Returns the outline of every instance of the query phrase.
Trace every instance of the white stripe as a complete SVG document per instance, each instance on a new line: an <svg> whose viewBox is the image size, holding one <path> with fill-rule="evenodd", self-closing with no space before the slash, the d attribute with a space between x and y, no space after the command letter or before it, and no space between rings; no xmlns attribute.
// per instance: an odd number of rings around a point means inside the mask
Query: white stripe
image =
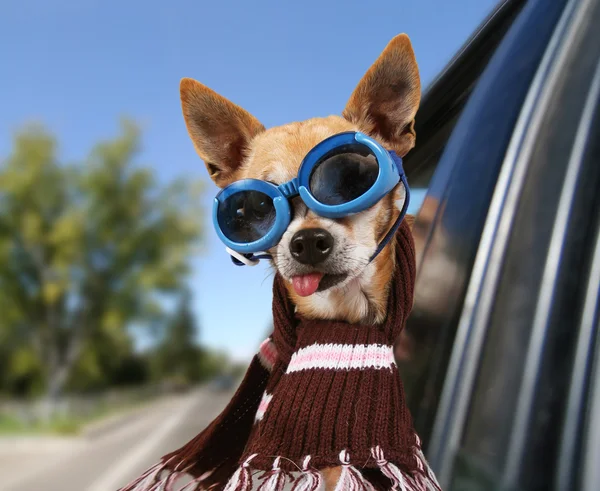
<svg viewBox="0 0 600 491"><path fill-rule="evenodd" d="M301 349L294 353L287 368L287 373L295 372L310 369L325 369L342 370L371 368L376 369L391 369L395 364L392 346L374 344L364 345L338 344L314 344Z"/></svg>

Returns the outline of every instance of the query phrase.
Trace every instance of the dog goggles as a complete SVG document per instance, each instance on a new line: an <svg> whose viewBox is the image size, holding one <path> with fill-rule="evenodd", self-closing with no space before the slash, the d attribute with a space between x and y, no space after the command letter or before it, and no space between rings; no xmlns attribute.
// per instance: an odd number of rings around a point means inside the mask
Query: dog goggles
<svg viewBox="0 0 600 491"><path fill-rule="evenodd" d="M217 233L236 264L256 264L259 259L270 258L268 254L253 255L258 252L265 251L278 244L290 223L292 214L289 201L299 195L308 208L320 216L328 218L340 218L361 212L374 205L387 194L401 181L406 191L404 204L400 214L394 225L384 238L371 258L372 261L393 236L406 212L409 201L409 189L402 165L402 159L393 152L385 149L373 139L359 132L345 132L327 138L314 147L305 157L301 164L297 178L279 185L256 179L246 179L234 182L220 191L215 198L213 212L213 222Z"/></svg>

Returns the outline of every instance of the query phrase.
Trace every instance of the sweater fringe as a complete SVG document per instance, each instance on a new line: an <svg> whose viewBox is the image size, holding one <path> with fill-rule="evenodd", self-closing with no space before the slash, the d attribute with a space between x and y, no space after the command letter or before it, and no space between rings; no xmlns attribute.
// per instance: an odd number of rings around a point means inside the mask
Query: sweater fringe
<svg viewBox="0 0 600 491"><path fill-rule="evenodd" d="M342 470L336 486L335 491L375 491L375 490L371 483L365 479L359 470L350 463L350 454L345 450L340 451L340 461L342 465Z"/></svg>
<svg viewBox="0 0 600 491"><path fill-rule="evenodd" d="M178 469L179 465L173 468L168 460L152 466L137 479L118 491L201 491L213 489L224 489L224 491L253 491L252 472L261 470L251 468L251 462L260 455L252 454L243 461L226 483L215 483L205 484L214 471L207 471L181 487L176 486L177 481L186 474L186 469ZM443 491L430 467L422 450L420 438L415 433L415 444L412 451L416 464L416 470L411 472L404 470L397 464L388 460L382 447L376 446L370 449L370 453L379 470L390 482L389 491ZM281 467L282 456L274 457L272 468L262 473L258 480L261 481L256 491L283 491L287 483L293 482L292 491L320 491L323 485L323 477L318 468L311 466L312 455L306 455L299 466L294 462L300 472L289 472ZM350 453L343 449L338 456L342 470L335 491L375 491L374 487L363 475L352 461Z"/></svg>
<svg viewBox="0 0 600 491"><path fill-rule="evenodd" d="M207 488L203 484L212 473L207 472L189 482L182 487L177 487L177 481L185 476L184 472L169 469L164 462L154 465L137 479L118 491L199 491L207 489L223 489L227 491L253 491L253 484L251 462L258 454L252 454L240 465L223 488L218 484L212 484ZM397 465L387 460L381 447L377 446L371 449L371 454L381 472L391 483L390 491L442 491L442 490L421 449L419 443L414 450L414 455L417 462L418 471L411 473L404 471ZM319 491L323 485L323 478L318 469L310 466L311 456L307 455L302 462L300 474L294 478L292 473L281 468L281 456L274 459L272 469L262 473L257 491L283 491L287 483L293 482L292 491ZM342 450L339 455L342 470L335 491L374 491L375 489L352 462L348 451Z"/></svg>
<svg viewBox="0 0 600 491"><path fill-rule="evenodd" d="M311 456L309 455L304 458L302 468L302 473L296 480L292 489L292 491L318 491L321 487L323 479L320 472L313 468L309 467Z"/></svg>

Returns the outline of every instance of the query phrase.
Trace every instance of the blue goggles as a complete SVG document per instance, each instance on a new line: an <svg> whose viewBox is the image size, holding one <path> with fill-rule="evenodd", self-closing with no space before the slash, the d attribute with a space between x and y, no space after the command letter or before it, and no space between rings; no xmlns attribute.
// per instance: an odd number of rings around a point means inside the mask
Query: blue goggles
<svg viewBox="0 0 600 491"><path fill-rule="evenodd" d="M322 141L307 154L301 164L297 178L279 185L256 179L246 179L234 182L220 191L215 198L213 210L213 223L219 237L225 245L235 264L256 264L259 259L270 258L268 254L254 255L258 252L265 251L278 244L290 223L292 215L290 200L299 196L308 208L320 216L335 219L355 214L370 208L402 182L406 191L404 205L394 225L386 235L371 258L372 261L395 234L408 207L410 194L402 164L402 159L392 151L388 151L373 139L359 132L346 132L337 134Z"/></svg>

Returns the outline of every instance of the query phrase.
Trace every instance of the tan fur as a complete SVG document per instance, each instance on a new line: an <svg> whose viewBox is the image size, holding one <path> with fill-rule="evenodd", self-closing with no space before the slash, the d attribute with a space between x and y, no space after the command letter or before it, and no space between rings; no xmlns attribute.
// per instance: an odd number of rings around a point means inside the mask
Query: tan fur
<svg viewBox="0 0 600 491"><path fill-rule="evenodd" d="M404 222L406 222L412 231L415 221L416 217L412 215L408 214L406 216L405 214Z"/></svg>
<svg viewBox="0 0 600 491"><path fill-rule="evenodd" d="M402 157L415 146L414 118L420 102L420 83L417 65L408 35L400 34L393 39L361 80L350 97L342 115L311 119L265 130L258 120L241 108L193 79L183 79L180 88L183 113L188 131L198 153L204 161L213 181L221 188L242 178L257 178L279 184L296 177L303 158L316 145L329 136L346 131L363 131ZM270 251L274 258L274 265L287 280L286 265L292 262L286 249L293 234L302 228L323 228L336 235L337 239L348 244L356 256L355 261L350 261L347 280L323 292L318 292L308 297L299 297L289 283L288 290L299 313L309 318L345 320L349 322L382 322L385 317L391 277L394 269L394 242L385 248L374 261L367 265L368 259L381 239L392 226L404 198L403 188L399 185L392 193L368 210L356 215L337 220L326 219L313 213L297 197L294 202L294 217L280 243ZM327 490L333 490L339 478L341 467L323 470ZM407 215L406 220L412 225L414 218Z"/></svg>
<svg viewBox="0 0 600 491"><path fill-rule="evenodd" d="M405 35L399 35L392 40L362 79L349 99L342 116L332 116L307 120L265 130L258 120L244 110L193 79L183 79L180 87L183 112L188 131L199 155L205 162L212 179L222 188L236 180L250 177L281 183L294 178L305 155L317 144L325 138L344 131L363 131L403 156L415 145L414 120L420 98L420 85L417 66L409 38ZM352 322L367 321L381 322L385 315L388 283L392 272L390 265L392 248L388 247L376 260L347 283L324 294L301 298L289 287L290 294L300 313L312 318L336 318ZM373 248L392 224L398 210L394 203L399 197L396 189L395 199L384 199L368 212L369 223L360 223L361 217L349 217L337 221L337 226L344 227L345 239L355 240L357 233L364 235L366 227L371 228L369 244L364 243L362 248ZM330 229L334 224L304 208L301 224L292 224L299 228L319 227Z"/></svg>
<svg viewBox="0 0 600 491"><path fill-rule="evenodd" d="M337 483L341 474L342 467L340 466L338 467L333 467L327 468L321 471L323 478L325 486L325 491L334 491Z"/></svg>
<svg viewBox="0 0 600 491"><path fill-rule="evenodd" d="M359 127L338 116L331 116L322 118L315 118L301 122L296 122L277 127L271 128L257 135L252 142L252 146L242 167L238 179L251 177L263 179L278 183L284 182L296 176L302 160L313 147L326 138L335 134L346 131L357 131Z"/></svg>

